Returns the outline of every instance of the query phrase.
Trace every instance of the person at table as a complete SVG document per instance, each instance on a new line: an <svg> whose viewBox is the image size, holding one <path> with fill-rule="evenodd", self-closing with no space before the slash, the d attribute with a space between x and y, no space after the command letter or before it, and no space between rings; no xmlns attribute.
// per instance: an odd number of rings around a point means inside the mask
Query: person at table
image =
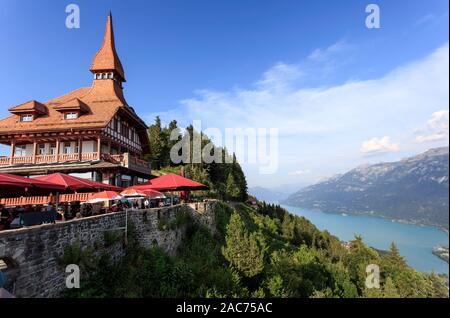
<svg viewBox="0 0 450 318"><path fill-rule="evenodd" d="M47 212L52 212L50 213L55 212L56 212L56 209L54 205L55 204L49 203L47 207Z"/></svg>
<svg viewBox="0 0 450 318"><path fill-rule="evenodd" d="M5 229L7 229L11 220L11 214L8 209L7 209L2 205L0 205L0 230Z"/></svg>
<svg viewBox="0 0 450 318"><path fill-rule="evenodd" d="M57 214L58 214L57 216L57 220L61 221L65 221L66 217L65 216L65 212L63 207L58 207Z"/></svg>

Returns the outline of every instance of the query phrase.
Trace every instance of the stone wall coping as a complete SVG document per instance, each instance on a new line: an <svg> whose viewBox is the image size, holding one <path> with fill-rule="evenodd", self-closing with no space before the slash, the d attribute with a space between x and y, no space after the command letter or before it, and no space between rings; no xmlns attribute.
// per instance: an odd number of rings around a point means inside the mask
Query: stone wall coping
<svg viewBox="0 0 450 318"><path fill-rule="evenodd" d="M125 211L118 212L113 212L92 216L60 222L38 225L26 227L15 229L4 230L0 232L0 238L5 237L12 236L20 234L38 232L42 230L46 230L52 228L56 228L68 226L72 224L76 224L82 222L93 221L104 218L108 218L120 215L125 214ZM128 209L128 213L149 212L155 212L169 210L187 205L183 203L175 205L171 206L153 208L145 209Z"/></svg>

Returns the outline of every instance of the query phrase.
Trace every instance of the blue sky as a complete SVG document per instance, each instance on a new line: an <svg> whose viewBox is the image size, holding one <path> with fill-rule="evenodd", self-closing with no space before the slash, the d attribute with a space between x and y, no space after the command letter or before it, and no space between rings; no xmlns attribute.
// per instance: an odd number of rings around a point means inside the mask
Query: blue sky
<svg viewBox="0 0 450 318"><path fill-rule="evenodd" d="M298 1L218 0L166 1L34 1L0 0L0 65L2 72L0 79L0 116L7 116L7 108L31 99L44 101L79 87L90 86L92 77L88 70L93 56L101 44L106 16L110 9L113 13L117 48L126 72L125 94L128 101L149 124L157 113L166 121L175 118L184 125L200 118L204 127L268 127L280 128L279 167L275 175L261 175L257 165L244 164L250 185L276 185L286 183L312 182L363 164L402 158L448 142L448 0L412 1ZM381 29L365 28L366 5L373 2L381 8ZM81 29L67 29L65 7L70 3L78 4L81 12Z"/></svg>

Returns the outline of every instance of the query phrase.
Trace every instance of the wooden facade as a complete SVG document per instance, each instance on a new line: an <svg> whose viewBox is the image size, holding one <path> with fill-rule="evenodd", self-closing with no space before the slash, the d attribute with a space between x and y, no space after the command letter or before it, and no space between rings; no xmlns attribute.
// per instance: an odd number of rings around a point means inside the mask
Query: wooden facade
<svg viewBox="0 0 450 318"><path fill-rule="evenodd" d="M56 172L81 174L93 180L120 186L133 185L150 177L151 171L150 163L144 160L144 154L149 152L149 144L146 125L127 103L123 95L122 86L125 81L125 74L115 48L112 18L109 14L107 21L105 34L102 46L95 56L90 69L94 76L92 87L78 89L44 103L33 100L8 109L12 115L0 121L0 144L9 145L9 155L0 156L0 172L14 173L20 175L38 175Z"/></svg>

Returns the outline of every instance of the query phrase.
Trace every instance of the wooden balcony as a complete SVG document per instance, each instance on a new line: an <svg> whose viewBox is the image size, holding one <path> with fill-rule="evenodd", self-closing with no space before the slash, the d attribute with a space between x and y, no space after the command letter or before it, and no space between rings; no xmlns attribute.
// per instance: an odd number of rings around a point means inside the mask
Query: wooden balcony
<svg viewBox="0 0 450 318"><path fill-rule="evenodd" d="M23 156L5 157L7 156L0 157L0 166L16 165L37 164L41 164L62 163L69 162L84 161L99 160L97 152L91 152L87 153L81 153L80 155L77 153L55 155L45 155L27 156Z"/></svg>
<svg viewBox="0 0 450 318"><path fill-rule="evenodd" d="M151 174L151 167L150 163L146 161L130 155L129 153L125 153L121 154L104 154L102 155L105 160L108 161L121 164L123 166L132 170L133 170L148 174Z"/></svg>
<svg viewBox="0 0 450 318"><path fill-rule="evenodd" d="M76 153L53 155L20 156L8 157L6 156L0 157L0 167L10 166L14 166L18 165L22 166L38 164L42 165L46 164L63 163L76 162L95 161L102 160L118 164L124 167L147 174L151 174L151 168L150 163L130 155L129 153L117 154L100 154L97 152L88 152L84 153Z"/></svg>

